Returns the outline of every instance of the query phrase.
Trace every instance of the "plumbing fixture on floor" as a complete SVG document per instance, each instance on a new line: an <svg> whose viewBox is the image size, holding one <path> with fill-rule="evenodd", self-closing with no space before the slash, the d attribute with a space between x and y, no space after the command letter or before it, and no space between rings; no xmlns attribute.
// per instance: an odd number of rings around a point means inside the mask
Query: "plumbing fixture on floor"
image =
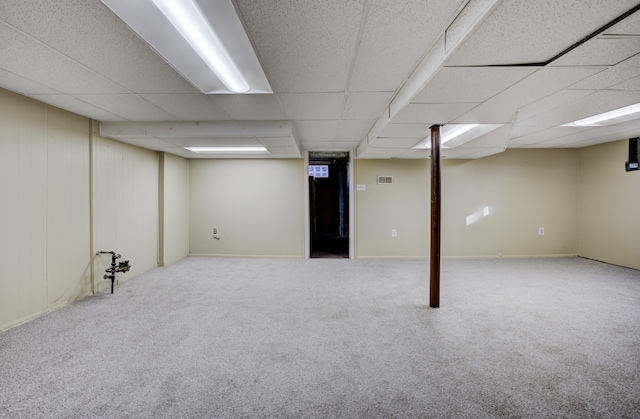
<svg viewBox="0 0 640 419"><path fill-rule="evenodd" d="M95 254L99 255L102 254L111 254L112 261L111 262L111 266L105 270L108 273L104 275L104 279L111 279L111 295L114 291L115 273L122 272L124 273L129 271L131 267L129 260L122 260L117 262L118 259L121 259L121 255L117 254L113 251L99 251Z"/></svg>

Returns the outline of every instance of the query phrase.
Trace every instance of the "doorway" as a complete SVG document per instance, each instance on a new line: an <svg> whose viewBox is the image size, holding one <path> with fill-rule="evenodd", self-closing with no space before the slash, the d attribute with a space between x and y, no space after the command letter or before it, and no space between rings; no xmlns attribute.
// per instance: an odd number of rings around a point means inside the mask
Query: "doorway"
<svg viewBox="0 0 640 419"><path fill-rule="evenodd" d="M310 242L310 258L349 258L349 152L309 152L309 178Z"/></svg>

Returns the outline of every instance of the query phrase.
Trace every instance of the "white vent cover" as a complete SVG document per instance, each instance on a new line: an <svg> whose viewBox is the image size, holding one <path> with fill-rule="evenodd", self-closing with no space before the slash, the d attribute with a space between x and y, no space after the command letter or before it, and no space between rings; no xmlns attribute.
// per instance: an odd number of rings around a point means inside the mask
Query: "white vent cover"
<svg viewBox="0 0 640 419"><path fill-rule="evenodd" d="M377 178L377 183L380 184L392 184L393 182L393 178L392 176L382 175L378 175Z"/></svg>

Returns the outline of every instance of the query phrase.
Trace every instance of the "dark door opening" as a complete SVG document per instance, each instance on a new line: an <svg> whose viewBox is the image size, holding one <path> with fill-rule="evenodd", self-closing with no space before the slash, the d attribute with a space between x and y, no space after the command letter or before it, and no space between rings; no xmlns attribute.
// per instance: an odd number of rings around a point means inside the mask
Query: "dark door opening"
<svg viewBox="0 0 640 419"><path fill-rule="evenodd" d="M310 254L312 258L349 258L349 152L312 152L309 156L309 187L310 209Z"/></svg>

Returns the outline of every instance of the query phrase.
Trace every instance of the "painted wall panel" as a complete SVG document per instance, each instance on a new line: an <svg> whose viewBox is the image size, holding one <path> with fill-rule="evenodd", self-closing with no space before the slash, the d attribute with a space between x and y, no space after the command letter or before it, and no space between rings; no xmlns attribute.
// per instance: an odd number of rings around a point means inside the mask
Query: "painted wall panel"
<svg viewBox="0 0 640 419"><path fill-rule="evenodd" d="M640 246L637 241L640 236L640 171L626 172L624 164L628 159L628 139L616 142L588 147L579 150L580 172L579 194L580 222L579 255L586 257L631 268L640 269Z"/></svg>
<svg viewBox="0 0 640 419"><path fill-rule="evenodd" d="M528 149L524 150L508 150L503 153L476 160L444 160L442 177L443 207L442 254L448 256L528 256L577 254L578 227L577 216L578 157L575 149L556 149L550 150ZM544 228L544 235L539 234L540 227Z"/></svg>
<svg viewBox="0 0 640 419"><path fill-rule="evenodd" d="M209 160L191 160L190 165L190 252L194 254L302 257L304 252L303 241L303 184L306 180L303 159L226 160L213 159ZM218 228L218 241L213 236L213 228Z"/></svg>
<svg viewBox="0 0 640 419"><path fill-rule="evenodd" d="M0 262L4 272L0 277L0 328L5 328L86 295L89 283L89 201L88 120L7 91L0 90Z"/></svg>
<svg viewBox="0 0 640 419"><path fill-rule="evenodd" d="M167 265L175 262L187 256L189 252L189 161L183 158L165 153L164 158L164 177L163 181L164 187L164 207L163 211L164 217L164 241L163 245L164 255L164 264Z"/></svg>
<svg viewBox="0 0 640 419"><path fill-rule="evenodd" d="M100 137L97 133L99 127L95 123L93 142L93 186L94 242L95 251L114 251L130 261L132 268L128 273L116 275L117 283L125 281L152 268L157 267L158 257L158 152L143 149L123 143ZM104 271L111 263L110 255L95 256L96 290L100 292L110 288L111 281L102 279Z"/></svg>
<svg viewBox="0 0 640 419"><path fill-rule="evenodd" d="M576 150L509 150L503 153L476 160L442 160L442 256L484 257L576 254L578 235L577 211L578 159ZM427 257L429 253L430 205L430 161L405 160L356 160L356 184L366 184L366 192L356 192L356 236L357 257L400 256ZM393 176L393 185L376 185L377 174ZM545 227L545 236L539 236L539 227ZM392 238L391 229L397 229L397 236Z"/></svg>
<svg viewBox="0 0 640 419"><path fill-rule="evenodd" d="M374 160L363 159L355 161L355 185L365 185L365 191L356 191L356 224L355 233L356 257L425 257L428 253L429 240L430 186L429 160ZM377 184L377 175L393 176L393 184ZM392 236L392 229L397 230L397 236Z"/></svg>

